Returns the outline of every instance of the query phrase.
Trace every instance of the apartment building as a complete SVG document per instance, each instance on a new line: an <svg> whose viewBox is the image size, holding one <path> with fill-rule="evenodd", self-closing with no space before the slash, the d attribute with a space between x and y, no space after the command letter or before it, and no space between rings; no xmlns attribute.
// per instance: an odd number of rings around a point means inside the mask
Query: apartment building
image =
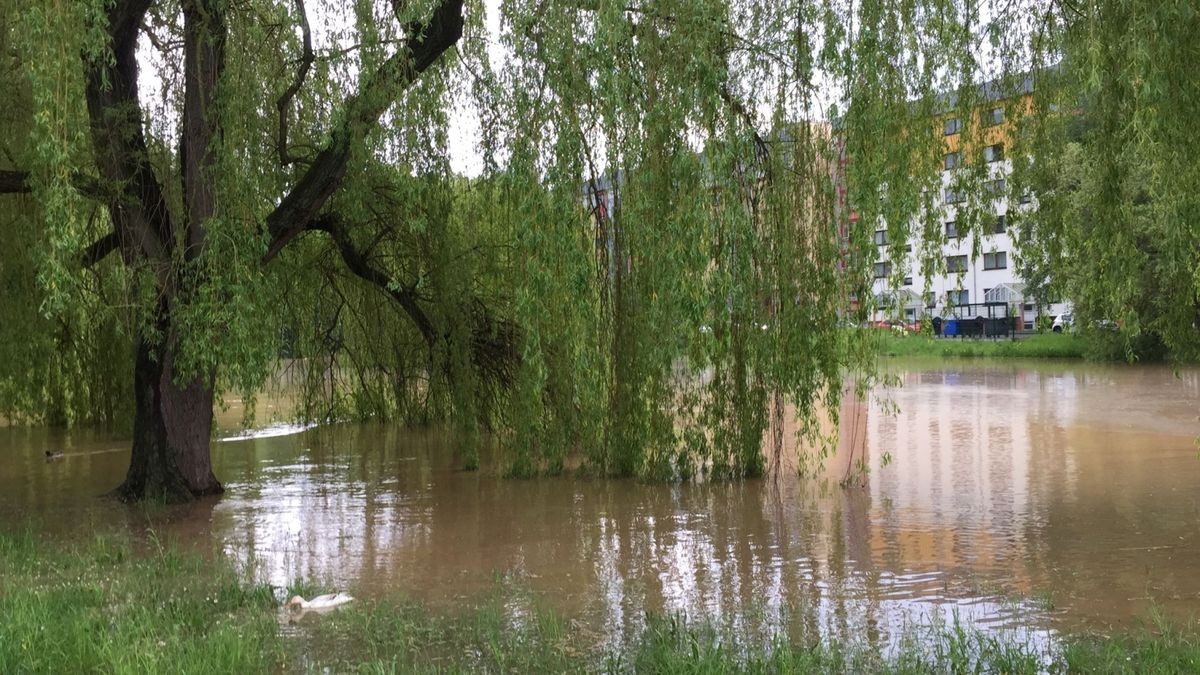
<svg viewBox="0 0 1200 675"><path fill-rule="evenodd" d="M1015 243L1009 229L1011 215L1037 206L1028 194L1011 200L1009 181L1013 168L1007 151L1014 125L1006 117L1015 106L1027 106L1033 91L1033 79L1027 76L1016 96L1006 95L995 81L979 86L979 104L972 110L970 124L978 132L965 139L968 122L952 111L938 116L935 122L946 141L941 159L940 192L934 199L943 239L937 247L939 260L923 260L929 251L918 236L912 238L902 260L892 260L886 228L873 232L878 256L874 265L874 320L901 319L912 322L927 317L1000 320L1007 317L1016 317L1011 323L1016 330L1033 330L1040 312L1053 316L1069 310L1069 305L1026 296L1024 280L1017 273L1014 258ZM983 178L975 183L977 203L983 204L982 227L968 231L958 223L959 210L969 197L956 188L956 174L970 166ZM896 265L901 265L901 285L895 288L893 274ZM948 98L945 110L955 110L955 100ZM928 277L923 273L927 268L934 271Z"/></svg>

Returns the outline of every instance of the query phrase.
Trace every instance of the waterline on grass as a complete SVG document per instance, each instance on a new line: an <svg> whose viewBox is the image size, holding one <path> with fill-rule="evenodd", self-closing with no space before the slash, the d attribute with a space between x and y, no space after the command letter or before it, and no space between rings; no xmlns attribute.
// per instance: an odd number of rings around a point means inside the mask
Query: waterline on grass
<svg viewBox="0 0 1200 675"><path fill-rule="evenodd" d="M1068 359L1079 359L1084 357L1087 351L1087 341L1078 336L1057 334L1036 335L1019 339L991 339L937 338L925 335L897 336L883 333L878 340L881 355L892 357L930 357Z"/></svg>
<svg viewBox="0 0 1200 675"><path fill-rule="evenodd" d="M960 672L1054 673L1067 672L1195 672L1200 666L1200 643L1195 622L1176 624L1155 616L1142 628L1116 636L1066 635L1030 627L983 632L966 625L957 612L919 618L889 641L871 632L831 639L819 632L796 638L789 632L748 638L734 628L680 615L646 615L643 627L621 646L605 645L575 623L541 607L535 596L503 590L477 604L465 603L455 612L434 612L416 602L381 599L352 604L330 614L283 620L270 586L245 585L228 559L183 553L168 543L139 555L125 538L101 536L69 548L26 533L0 533L0 660L1 672L157 671L162 672L421 672L446 669L497 672L874 672L893 673ZM325 590L295 584L288 592Z"/></svg>

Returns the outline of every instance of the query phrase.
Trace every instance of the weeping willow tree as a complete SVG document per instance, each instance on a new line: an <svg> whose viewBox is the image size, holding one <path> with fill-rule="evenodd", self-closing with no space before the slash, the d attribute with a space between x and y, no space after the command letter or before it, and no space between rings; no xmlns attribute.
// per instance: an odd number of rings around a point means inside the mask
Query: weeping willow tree
<svg viewBox="0 0 1200 675"><path fill-rule="evenodd" d="M300 358L307 417L449 421L461 432L469 464L480 429L495 429L509 448L513 475L558 471L569 453L582 455L595 473L677 479L704 473L724 478L760 475L772 457L763 435L791 408L812 436L820 409L836 409L848 373L868 387L874 378L869 340L843 325L865 319L876 228L887 227L897 248L934 219L946 92L959 92L952 104L969 111L974 84L999 72L1031 72L1046 53L1058 60L1080 23L1073 5L948 0L831 2L804 0L501 1L81 0L4 6L2 87L23 103L5 114L0 184L7 215L3 273L24 323L3 328L38 367L19 366L11 347L1 368L8 417L99 421L132 399L133 451L121 497L185 499L222 490L208 456L214 399L224 390L259 391L283 351ZM457 176L451 159L464 148L462 116L476 116L476 176Z"/></svg>
<svg viewBox="0 0 1200 675"><path fill-rule="evenodd" d="M1186 0L1158 2L1062 2L1060 12L1038 32L1049 53L1062 55L1049 74L1045 95L1037 97L1021 132L1021 161L1013 168L1018 189L1030 189L1039 206L1016 225L1024 252L1022 273L1045 288L1045 294L1074 300L1078 325L1129 358L1167 354L1179 360L1200 358L1200 140L1192 122L1200 112L1200 71L1194 66L1200 58L1200 7Z"/></svg>

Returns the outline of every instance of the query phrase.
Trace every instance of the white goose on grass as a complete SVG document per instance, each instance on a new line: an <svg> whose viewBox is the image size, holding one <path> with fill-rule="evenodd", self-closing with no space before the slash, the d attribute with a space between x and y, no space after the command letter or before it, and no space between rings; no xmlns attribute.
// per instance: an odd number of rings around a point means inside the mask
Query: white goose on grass
<svg viewBox="0 0 1200 675"><path fill-rule="evenodd" d="M302 610L320 610L333 608L350 602L354 600L353 596L343 592L321 595L308 600L298 595L291 598L285 605L288 608L295 611Z"/></svg>

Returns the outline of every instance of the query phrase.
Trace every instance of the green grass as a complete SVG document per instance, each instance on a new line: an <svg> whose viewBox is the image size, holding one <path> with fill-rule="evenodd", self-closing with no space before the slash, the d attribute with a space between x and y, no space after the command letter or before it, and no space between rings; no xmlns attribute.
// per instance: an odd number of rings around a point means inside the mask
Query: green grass
<svg viewBox="0 0 1200 675"><path fill-rule="evenodd" d="M1174 624L1155 617L1139 630L1116 636L1071 636L1051 655L1022 643L967 630L957 625L920 627L905 635L897 652L883 656L870 644L832 641L747 643L727 631L673 617L647 617L646 626L620 648L605 648L600 636L503 592L453 613L436 613L417 603L363 600L326 615L307 615L291 626L267 587L244 585L228 561L183 553L152 541L139 552L125 539L102 536L70 548L23 534L0 534L0 673L286 672L346 672L367 673L452 672L841 673L846 672L1163 673L1200 672L1200 631L1195 624ZM297 587L289 592L319 590Z"/></svg>
<svg viewBox="0 0 1200 675"><path fill-rule="evenodd" d="M100 535L80 546L66 547L52 545L27 534L1 534L0 539L0 665L0 673L42 672L177 673L262 672L278 661L280 650L270 589L244 586L229 565L208 563L198 556L181 555L174 547L158 547L150 554L136 554L127 540Z"/></svg>
<svg viewBox="0 0 1200 675"><path fill-rule="evenodd" d="M1085 340L1079 336L1067 334L1040 334L1017 340L997 339L936 338L920 335L898 336L881 331L880 340L881 354L894 357L967 357L1020 358L1083 358L1088 347Z"/></svg>
<svg viewBox="0 0 1200 675"><path fill-rule="evenodd" d="M1073 637L1065 643L1062 660L1072 672L1103 673L1200 673L1200 625L1194 622L1181 624L1154 614L1135 631L1116 635L1081 635Z"/></svg>

